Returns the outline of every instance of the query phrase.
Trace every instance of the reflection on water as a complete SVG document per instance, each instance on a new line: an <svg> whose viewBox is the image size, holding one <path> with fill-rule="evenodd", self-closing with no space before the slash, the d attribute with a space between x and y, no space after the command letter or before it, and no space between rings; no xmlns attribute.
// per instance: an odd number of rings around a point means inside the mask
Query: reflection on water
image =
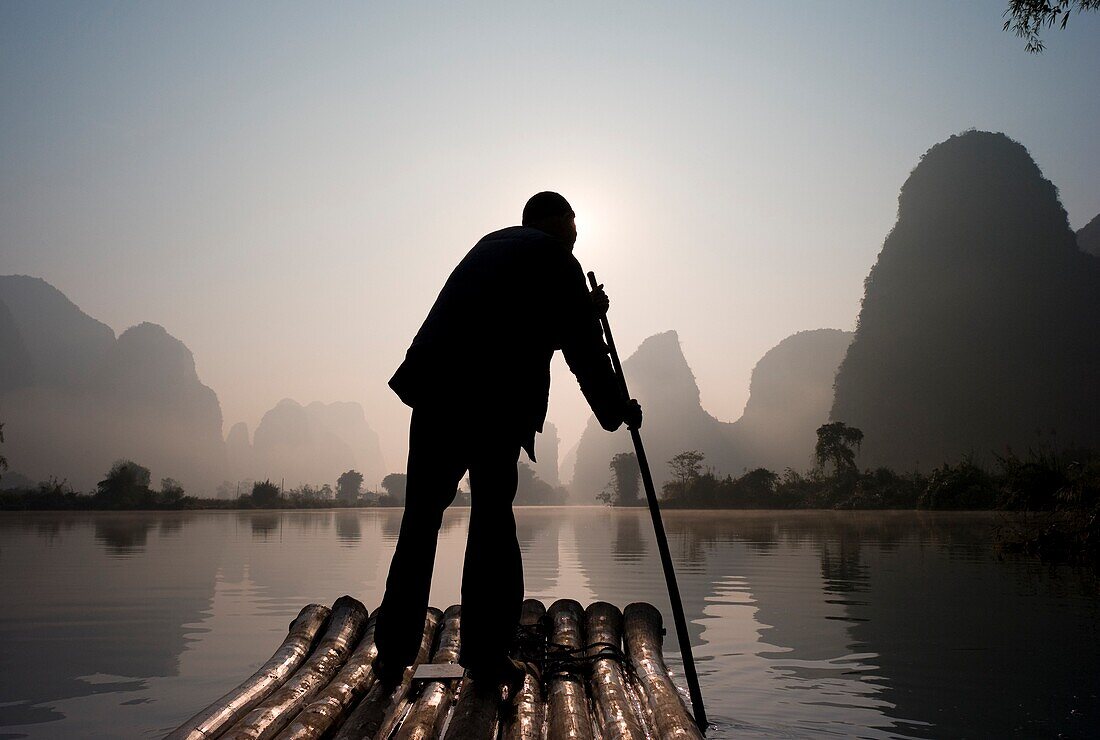
<svg viewBox="0 0 1100 740"><path fill-rule="evenodd" d="M261 513L251 513L247 515L252 537L265 542L277 537L276 533L279 528L282 518L280 514L276 512L263 512Z"/></svg>
<svg viewBox="0 0 1100 740"><path fill-rule="evenodd" d="M127 557L145 549L149 531L158 523L146 517L141 517L130 514L123 514L95 519L95 534L96 540L103 544L110 555L117 557Z"/></svg>
<svg viewBox="0 0 1100 740"><path fill-rule="evenodd" d="M1086 736L1098 725L1100 596L1094 574L1020 560L996 561L985 542L996 515L822 512L667 512L666 521L709 713L718 726L710 737L838 734L868 737L1017 736ZM7 604L0 621L0 737L86 737L157 736L245 677L270 654L301 605L349 593L376 607L400 522L399 509L295 512L47 513L0 515L0 576ZM644 510L519 509L518 520L527 594L536 598L651 602L670 614L648 515ZM467 510L447 513L431 600L441 607L457 601ZM679 666L673 643L669 663Z"/></svg>
<svg viewBox="0 0 1100 740"><path fill-rule="evenodd" d="M357 511L342 511L335 514L335 523L337 536L341 543L350 547L361 540L361 532L360 517Z"/></svg>
<svg viewBox="0 0 1100 740"><path fill-rule="evenodd" d="M615 561L628 562L636 561L645 554L646 548L641 529L642 519L637 516L624 516L615 518L615 535L612 550Z"/></svg>

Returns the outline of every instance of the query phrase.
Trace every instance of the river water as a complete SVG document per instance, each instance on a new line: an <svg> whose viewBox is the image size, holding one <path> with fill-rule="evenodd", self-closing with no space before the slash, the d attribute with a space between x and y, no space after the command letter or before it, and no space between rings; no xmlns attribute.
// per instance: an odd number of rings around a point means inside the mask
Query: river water
<svg viewBox="0 0 1100 740"><path fill-rule="evenodd" d="M714 737L1084 737L1100 735L1100 599L1095 572L1019 559L998 560L988 542L997 514L677 511L665 516ZM399 509L301 512L42 513L0 515L0 738L33 737L106 738L160 736L251 673L281 642L288 623L308 601L330 603L345 592L377 607L400 521ZM651 526L646 511L585 508L518 508L527 595L549 603L560 597L625 604L643 599L660 607L669 626L667 658L682 685L679 657ZM441 608L457 601L468 509L448 511L442 534L431 601Z"/></svg>

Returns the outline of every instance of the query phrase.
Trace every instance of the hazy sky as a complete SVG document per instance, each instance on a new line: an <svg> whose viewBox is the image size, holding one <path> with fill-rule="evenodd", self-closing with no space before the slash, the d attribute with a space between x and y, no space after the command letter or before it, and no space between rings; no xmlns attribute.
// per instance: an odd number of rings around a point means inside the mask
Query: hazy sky
<svg viewBox="0 0 1100 740"><path fill-rule="evenodd" d="M385 386L449 271L480 235L517 222L525 198L542 188L562 191L578 212L577 256L607 284L617 342L625 356L650 334L676 328L700 384L704 406L721 419L737 419L747 398L750 369L765 351L795 331L823 327L854 329L864 279L895 219L897 191L924 151L950 135L972 127L1004 132L1025 144L1060 192L1075 230L1100 211L1100 13L1072 17L1067 32L1049 31L1044 55L1027 55L1022 41L1001 30L1004 2L920 2L525 3L355 4L4 2L0 9L0 272L40 275L117 332L143 320L161 324L194 351L201 379L219 394L226 423L255 422L280 399L361 401L393 469L403 468L408 412ZM574 380L556 360L550 418L561 427L565 450L577 439L586 417Z"/></svg>

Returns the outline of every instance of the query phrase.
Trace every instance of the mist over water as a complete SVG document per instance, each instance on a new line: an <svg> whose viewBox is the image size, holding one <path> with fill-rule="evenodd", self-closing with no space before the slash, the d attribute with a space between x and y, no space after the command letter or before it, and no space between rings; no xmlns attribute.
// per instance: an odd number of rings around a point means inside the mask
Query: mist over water
<svg viewBox="0 0 1100 740"><path fill-rule="evenodd" d="M867 737L1084 736L1100 721L1100 648L1094 636L1100 608L1096 574L1022 560L997 561L986 543L999 515L823 512L668 512L666 520L710 717L718 726L711 738L836 734ZM0 582L8 607L0 618L0 642L26 649L0 652L0 730L4 737L152 737L164 733L252 672L279 644L289 622L308 601L330 603L346 592L376 607L400 520L400 510L331 512L7 514L0 517L3 569ZM518 510L519 536L524 555L527 596L549 603L558 597L610 601L621 607L638 600L651 601L670 619L650 524L645 512L573 507ZM468 510L454 509L445 518L431 600L437 607L456 603ZM666 646L674 672L681 670L671 628Z"/></svg>

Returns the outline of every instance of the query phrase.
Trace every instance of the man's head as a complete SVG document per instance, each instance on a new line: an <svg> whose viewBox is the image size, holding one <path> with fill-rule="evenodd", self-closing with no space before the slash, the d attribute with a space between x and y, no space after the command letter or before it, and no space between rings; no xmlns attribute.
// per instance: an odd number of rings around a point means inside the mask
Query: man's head
<svg viewBox="0 0 1100 740"><path fill-rule="evenodd" d="M572 250L577 237L574 211L566 199L556 192L545 191L536 194L528 200L523 210L522 225L536 228L560 239Z"/></svg>

